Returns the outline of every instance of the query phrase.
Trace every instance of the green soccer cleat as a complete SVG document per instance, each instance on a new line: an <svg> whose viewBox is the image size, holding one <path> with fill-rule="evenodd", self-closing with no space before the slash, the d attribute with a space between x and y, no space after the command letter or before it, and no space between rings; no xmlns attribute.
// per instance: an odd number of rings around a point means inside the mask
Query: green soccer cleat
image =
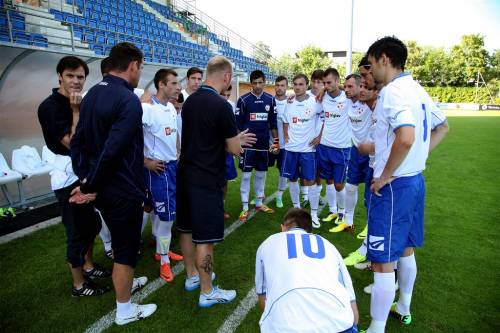
<svg viewBox="0 0 500 333"><path fill-rule="evenodd" d="M357 239L365 239L367 235L368 227L367 225L366 225L362 232L361 232L357 235Z"/></svg>
<svg viewBox="0 0 500 333"><path fill-rule="evenodd" d="M249 204L250 205L255 205L255 199L252 199Z"/></svg>
<svg viewBox="0 0 500 333"><path fill-rule="evenodd" d="M279 208L283 208L283 202L281 197L276 197L276 207Z"/></svg>
<svg viewBox="0 0 500 333"><path fill-rule="evenodd" d="M366 256L361 255L358 251L355 251L351 253L345 258L344 257L344 262L346 266L352 266L356 264L360 263L366 260Z"/></svg>
<svg viewBox="0 0 500 333"><path fill-rule="evenodd" d="M391 307L390 312L390 313L398 318L402 323L406 325L410 325L412 320L412 318L411 314L405 315L400 314L397 310L397 302L394 302Z"/></svg>
<svg viewBox="0 0 500 333"><path fill-rule="evenodd" d="M322 219L323 222L330 222L336 219L337 219L338 215L338 213L333 213L331 212L328 216Z"/></svg>

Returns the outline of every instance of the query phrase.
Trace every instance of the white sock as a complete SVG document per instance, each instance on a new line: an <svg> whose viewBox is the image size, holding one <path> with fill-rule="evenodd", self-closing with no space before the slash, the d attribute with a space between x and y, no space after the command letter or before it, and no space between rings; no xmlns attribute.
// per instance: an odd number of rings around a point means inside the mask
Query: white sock
<svg viewBox="0 0 500 333"><path fill-rule="evenodd" d="M149 218L150 218L150 213L144 212L143 215L143 217L141 231L141 236L143 232L147 223Z"/></svg>
<svg viewBox="0 0 500 333"><path fill-rule="evenodd" d="M158 228L158 224L160 221L159 217L155 214L153 213L149 213L151 214L152 226L152 236L155 237L156 237L156 233Z"/></svg>
<svg viewBox="0 0 500 333"><path fill-rule="evenodd" d="M311 185L309 191L309 200L311 208L311 215L315 217L317 217L317 213L319 202L319 193L316 185Z"/></svg>
<svg viewBox="0 0 500 333"><path fill-rule="evenodd" d="M124 318L126 318L132 316L134 313L134 308L132 305L131 301L130 300L127 302L121 303L117 301L116 303L117 305L117 317Z"/></svg>
<svg viewBox="0 0 500 333"><path fill-rule="evenodd" d="M249 209L248 204L249 200L250 186L251 172L242 172L242 174L240 188L241 199L243 207L243 210L247 210Z"/></svg>
<svg viewBox="0 0 500 333"><path fill-rule="evenodd" d="M161 259L161 264L170 263L168 256L171 240L171 229L174 221L160 221L158 225L157 234L156 238L158 246Z"/></svg>
<svg viewBox="0 0 500 333"><path fill-rule="evenodd" d="M400 290L400 296L397 304L397 308L398 312L404 315L410 315L410 307L414 283L415 283L417 273L417 269L416 262L414 254L410 256L404 257L400 257L398 264L398 278Z"/></svg>
<svg viewBox="0 0 500 333"><path fill-rule="evenodd" d="M330 213L336 213L338 212L337 207L337 202L336 197L337 193L334 184L327 184L326 187L326 194Z"/></svg>
<svg viewBox="0 0 500 333"><path fill-rule="evenodd" d="M283 177L280 176L279 178L278 187L278 191L282 193L285 191L287 182L287 178Z"/></svg>
<svg viewBox="0 0 500 333"><path fill-rule="evenodd" d="M307 201L309 197L309 186L300 186L300 191L302 195L304 201Z"/></svg>
<svg viewBox="0 0 500 333"><path fill-rule="evenodd" d="M111 250L112 249L111 244L112 246L111 239L111 235L109 230L107 226L101 216L101 223L102 225L99 235L103 242L104 248L104 249L106 252Z"/></svg>
<svg viewBox="0 0 500 333"><path fill-rule="evenodd" d="M357 252L366 257L367 253L366 238L365 238L362 243L362 245L358 248Z"/></svg>
<svg viewBox="0 0 500 333"><path fill-rule="evenodd" d="M356 185L351 184L347 183L345 187L346 194L345 197L345 214L346 218L345 220L347 225L353 225L353 223L355 208L357 202L358 196L358 186Z"/></svg>
<svg viewBox="0 0 500 333"><path fill-rule="evenodd" d="M255 171L254 174L254 190L256 197L255 203L256 207L258 207L262 206L263 200L265 196L264 192L266 176L267 172L263 171Z"/></svg>
<svg viewBox="0 0 500 333"><path fill-rule="evenodd" d="M299 184L296 180L296 182L290 182L289 185L289 190L292 203L294 208L300 208L300 193Z"/></svg>
<svg viewBox="0 0 500 333"><path fill-rule="evenodd" d="M395 287L394 280L395 276L394 272L390 273L382 273L374 272L374 283L372 288L371 299L370 312L372 320L367 332L379 333L383 333L385 326L395 295Z"/></svg>
<svg viewBox="0 0 500 333"><path fill-rule="evenodd" d="M337 197L337 202L338 212L342 214L345 214L345 198L346 192L345 187L340 191L338 191L336 195Z"/></svg>

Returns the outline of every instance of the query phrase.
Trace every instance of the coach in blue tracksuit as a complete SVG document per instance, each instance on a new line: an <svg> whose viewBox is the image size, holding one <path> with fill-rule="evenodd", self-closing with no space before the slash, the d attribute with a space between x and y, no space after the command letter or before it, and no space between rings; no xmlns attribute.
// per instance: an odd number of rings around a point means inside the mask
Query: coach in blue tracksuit
<svg viewBox="0 0 500 333"><path fill-rule="evenodd" d="M71 142L71 152L73 167L82 184L72 192L71 201L79 203L86 193L96 193L95 205L101 213L111 233L114 258L113 281L116 293L117 309L115 322L120 325L148 317L156 310L156 305L139 305L130 303L130 297L139 246L143 211L142 207L145 196L145 186L143 176L143 152L142 109L140 101L133 92L139 81L142 70L143 53L131 43L120 43L113 47L109 56L110 68L109 74L99 83L89 90L81 105L80 118L75 134Z"/></svg>

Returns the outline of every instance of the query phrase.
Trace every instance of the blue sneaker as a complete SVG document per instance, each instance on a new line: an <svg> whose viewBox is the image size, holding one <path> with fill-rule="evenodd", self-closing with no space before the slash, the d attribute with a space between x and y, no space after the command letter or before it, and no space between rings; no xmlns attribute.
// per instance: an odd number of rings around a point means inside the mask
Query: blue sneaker
<svg viewBox="0 0 500 333"><path fill-rule="evenodd" d="M196 275L189 278L186 278L185 283L185 290L188 291L193 291L200 287L200 282L199 275ZM212 273L212 281L214 281L216 277L215 273L213 271Z"/></svg>
<svg viewBox="0 0 500 333"><path fill-rule="evenodd" d="M207 308L212 306L216 304L223 304L231 302L236 296L236 290L225 290L221 289L217 286L214 286L210 294L200 293L198 305L203 308Z"/></svg>

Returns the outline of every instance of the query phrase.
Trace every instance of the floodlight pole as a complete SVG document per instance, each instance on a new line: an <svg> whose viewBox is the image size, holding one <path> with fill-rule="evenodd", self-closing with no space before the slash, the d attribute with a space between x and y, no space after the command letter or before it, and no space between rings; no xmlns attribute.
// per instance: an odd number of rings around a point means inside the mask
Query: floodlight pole
<svg viewBox="0 0 500 333"><path fill-rule="evenodd" d="M346 64L346 75L347 75L351 74L352 70L352 45L353 25L353 18L354 4L354 0L351 0L350 23L350 29L349 36L347 53Z"/></svg>

